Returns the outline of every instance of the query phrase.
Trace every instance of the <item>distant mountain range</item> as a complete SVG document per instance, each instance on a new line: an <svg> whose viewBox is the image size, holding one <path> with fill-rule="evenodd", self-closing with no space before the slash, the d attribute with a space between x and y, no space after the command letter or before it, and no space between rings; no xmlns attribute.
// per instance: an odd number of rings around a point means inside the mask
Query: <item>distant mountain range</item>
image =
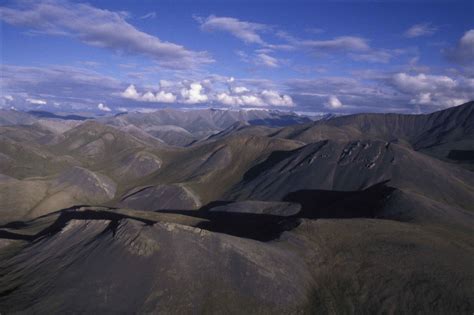
<svg viewBox="0 0 474 315"><path fill-rule="evenodd" d="M107 117L77 119L47 113L0 111L0 309L8 313L21 312L44 313L69 311L92 313L114 312L215 313L354 313L411 313L414 309L424 313L471 314L474 308L474 175L474 101L428 115L362 114L325 118L315 121L305 116L271 111L179 110L164 109L151 113L128 113Z"/></svg>
<svg viewBox="0 0 474 315"><path fill-rule="evenodd" d="M10 110L0 110L0 125L32 124L36 123L38 118L45 119L49 122L55 120L57 125L64 120L72 120L76 121L93 120L125 130L133 128L138 128L152 136L168 144L173 145L185 146L219 132L236 123L274 127L278 127L310 122L310 118L292 113L262 110L230 110L208 109L187 110L163 109L148 113L133 112L129 113L121 113L113 116L93 118L76 115L59 115L44 111L37 111L21 112Z"/></svg>

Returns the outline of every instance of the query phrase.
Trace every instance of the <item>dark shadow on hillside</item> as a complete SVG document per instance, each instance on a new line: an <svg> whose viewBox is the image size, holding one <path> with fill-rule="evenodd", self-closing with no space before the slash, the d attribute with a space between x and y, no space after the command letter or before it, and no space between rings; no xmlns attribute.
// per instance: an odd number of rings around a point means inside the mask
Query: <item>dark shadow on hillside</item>
<svg viewBox="0 0 474 315"><path fill-rule="evenodd" d="M387 181L375 185L361 191L352 191L302 190L288 194L283 201L298 203L302 206L301 211L295 215L289 216L283 216L264 214L242 213L218 211L210 211L216 207L233 203L228 201L216 201L204 206L197 211L193 210L163 210L157 211L197 217L208 221L199 223L198 227L207 230L262 241L268 241L276 239L285 231L291 230L299 225L301 218L311 219L328 218L338 219L343 218L373 218L380 217L386 200L395 189L386 185Z"/></svg>
<svg viewBox="0 0 474 315"><path fill-rule="evenodd" d="M169 213L204 219L205 221L198 223L196 227L206 230L266 242L279 238L282 233L293 229L299 225L302 218L308 219L331 218L335 219L344 218L373 218L380 217L386 200L395 189L387 186L385 181L362 191L343 192L339 191L311 190L302 190L290 193L283 200L288 202L299 203L302 207L299 213L288 216L242 212L216 211L216 206L224 207L233 202L229 201L214 201L197 210L161 210L155 212L164 213ZM13 222L0 227L0 238L30 241L36 240L42 237L52 235L62 230L70 220L106 220L111 221L105 231L110 231L114 234L120 220L125 219L133 219L152 226L156 221L145 219L139 216L128 215L113 212L114 208L108 208L104 210L96 209L84 209L84 205L65 209L55 213L59 215L53 223L46 228L35 234L31 235L21 233L21 229L27 229L35 221L19 222Z"/></svg>
<svg viewBox="0 0 474 315"><path fill-rule="evenodd" d="M229 204L229 202L219 201L205 206L199 210L162 210L156 211L162 213L169 213L183 215L208 220L203 222L198 223L196 227L213 232L215 232L267 242L276 239L285 231L290 230L299 225L299 221L297 217L286 217L264 214L242 213L229 212L207 211L214 207Z"/></svg>
<svg viewBox="0 0 474 315"><path fill-rule="evenodd" d="M125 214L114 213L110 211L90 210L85 210L75 211L83 206L79 206L77 207L72 207L61 211L57 219L50 225L37 233L32 235L17 233L15 231L30 226L26 223L22 223L18 222L10 223L0 227L0 229L9 229L8 231L0 230L0 238L7 239L18 240L33 241L45 236L47 236L55 234L62 230L70 220L106 220L110 221L109 227L115 235L115 230L118 225L118 222L122 219L133 219L151 225L156 222L138 217L123 215Z"/></svg>
<svg viewBox="0 0 474 315"><path fill-rule="evenodd" d="M447 156L447 158L453 160L463 162L474 162L474 150L451 150Z"/></svg>
<svg viewBox="0 0 474 315"><path fill-rule="evenodd" d="M300 222L297 218L287 218L278 216L257 214L239 213L234 213L214 212L207 215L209 221L200 223L198 227L207 230L231 235L239 237L248 238L260 241L270 241L276 239L284 232L292 229L298 226Z"/></svg>
<svg viewBox="0 0 474 315"><path fill-rule="evenodd" d="M284 197L284 201L298 203L303 207L297 217L304 218L314 219L323 218L374 218L379 216L386 200L395 189L386 185L387 181L375 185L361 191L337 191L315 190L301 190L291 193Z"/></svg>
<svg viewBox="0 0 474 315"><path fill-rule="evenodd" d="M249 181L257 177L264 172L292 155L294 151L273 151L268 157L265 161L256 165L251 168L244 174L243 179L245 181Z"/></svg>
<svg viewBox="0 0 474 315"><path fill-rule="evenodd" d="M296 152L303 150L306 146L293 150L287 151L275 151L270 154L266 160L254 166L247 171L243 176L243 181L249 181L257 177L261 174L265 173L265 171L272 169L274 166L288 158L294 156ZM328 140L325 140L312 144L313 152L319 150L328 143Z"/></svg>

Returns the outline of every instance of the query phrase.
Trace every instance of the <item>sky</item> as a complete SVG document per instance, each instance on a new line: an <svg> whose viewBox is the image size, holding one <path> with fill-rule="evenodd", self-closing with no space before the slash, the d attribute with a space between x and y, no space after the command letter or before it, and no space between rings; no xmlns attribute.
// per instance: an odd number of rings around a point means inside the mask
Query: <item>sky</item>
<svg viewBox="0 0 474 315"><path fill-rule="evenodd" d="M474 99L474 1L441 0L367 1L242 0L106 1L8 1L0 0L0 107L21 110L47 110L57 112L71 112L114 113L126 111L151 111L161 108L201 108L262 109L288 111L306 114L378 112L425 113L458 105Z"/></svg>

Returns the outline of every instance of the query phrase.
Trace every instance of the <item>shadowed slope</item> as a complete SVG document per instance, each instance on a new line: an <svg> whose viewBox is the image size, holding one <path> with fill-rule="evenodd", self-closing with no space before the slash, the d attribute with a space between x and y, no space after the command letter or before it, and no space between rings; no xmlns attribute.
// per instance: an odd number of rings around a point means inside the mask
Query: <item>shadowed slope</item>
<svg viewBox="0 0 474 315"><path fill-rule="evenodd" d="M417 192L432 199L449 204L456 204L471 210L474 203L474 182L469 172L398 145L375 140L344 142L331 140L314 143L292 151L282 152L276 152L269 156L267 160L255 166L246 173L242 181L234 187L228 199L239 199L280 200L288 193L304 189L317 189L346 191L363 189L382 181L390 180L390 185L400 189Z"/></svg>

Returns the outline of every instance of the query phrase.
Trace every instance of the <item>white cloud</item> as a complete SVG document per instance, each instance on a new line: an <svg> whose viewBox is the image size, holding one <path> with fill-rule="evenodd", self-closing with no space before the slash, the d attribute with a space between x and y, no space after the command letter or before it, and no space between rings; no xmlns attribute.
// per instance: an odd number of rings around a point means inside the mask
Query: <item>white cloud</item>
<svg viewBox="0 0 474 315"><path fill-rule="evenodd" d="M161 91L155 94L155 101L158 102L167 103L171 103L175 102L177 98L176 95L175 95L170 92L167 92Z"/></svg>
<svg viewBox="0 0 474 315"><path fill-rule="evenodd" d="M343 105L341 101L335 96L331 95L332 96L329 96L327 101L324 105L329 108L334 109L338 109L343 107Z"/></svg>
<svg viewBox="0 0 474 315"><path fill-rule="evenodd" d="M412 38L423 36L431 35L435 33L437 31L437 27L433 26L429 23L420 23L422 24L418 24L414 25L404 32L405 37Z"/></svg>
<svg viewBox="0 0 474 315"><path fill-rule="evenodd" d="M166 92L162 90L158 92L154 93L150 91L148 91L143 94L138 93L138 92L133 84L121 93L121 96L124 98L145 102L168 103L172 103L176 101L176 96L170 92Z"/></svg>
<svg viewBox="0 0 474 315"><path fill-rule="evenodd" d="M261 66L271 68L276 68L280 66L280 61L276 58L268 54L273 51L269 49L260 49L255 51L257 53L249 55L245 52L241 51L237 51L235 52L239 57L242 62L248 63L252 64L256 66Z"/></svg>
<svg viewBox="0 0 474 315"><path fill-rule="evenodd" d="M275 106L285 106L289 107L294 105L293 101L291 97L287 95L280 95L277 91L271 90L263 90L261 94L263 98L263 99L268 105Z"/></svg>
<svg viewBox="0 0 474 315"><path fill-rule="evenodd" d="M238 38L246 43L253 43L258 44L265 45L265 43L257 32L263 31L268 29L268 26L262 24L243 21L230 17L219 17L212 15L205 19L199 18L195 18L201 25L201 29L207 31L220 31L227 32Z"/></svg>
<svg viewBox="0 0 474 315"><path fill-rule="evenodd" d="M421 92L412 99L410 101L411 104L428 105L431 103L432 103L431 94L430 92Z"/></svg>
<svg viewBox="0 0 474 315"><path fill-rule="evenodd" d="M316 79L292 79L285 82L289 93L298 105L298 110L306 110L311 111L327 109L340 105L335 99L331 101L330 96L335 96L342 105L341 109L345 112L400 112L411 113L420 111L428 112L462 104L470 100L474 100L474 80L459 73L447 75L440 74L408 73L403 72L394 74L381 71L370 71L358 74L354 73L354 78L340 77L324 77Z"/></svg>
<svg viewBox="0 0 474 315"><path fill-rule="evenodd" d="M160 91L155 94L155 99L157 102L170 103L175 102L176 100L176 96L169 92Z"/></svg>
<svg viewBox="0 0 474 315"><path fill-rule="evenodd" d="M13 96L9 95L5 95L4 98L5 100L9 101L13 101L14 100Z"/></svg>
<svg viewBox="0 0 474 315"><path fill-rule="evenodd" d="M216 97L217 101L222 104L229 106L240 106L245 104L240 96L234 96L228 94L228 93L222 92L224 93L219 93Z"/></svg>
<svg viewBox="0 0 474 315"><path fill-rule="evenodd" d="M249 92L249 89L243 86L232 87L232 92L238 94Z"/></svg>
<svg viewBox="0 0 474 315"><path fill-rule="evenodd" d="M445 75L429 75L423 74L411 75L404 73L396 73L391 79L391 84L400 92L410 98L408 103L418 105L425 105L445 107L455 106L466 102L474 98L474 91L470 86L472 82L467 78L460 77L456 79Z"/></svg>
<svg viewBox="0 0 474 315"><path fill-rule="evenodd" d="M0 65L0 71L1 75L0 84L0 88L4 93L12 95L15 99L12 101L17 108L27 109L29 105L32 108L34 104L25 101L26 98L47 98L47 105L55 106L56 103L60 104L61 110L72 110L95 109L97 105L97 99L106 102L115 103L116 100L112 98L123 90L123 86L117 79L105 76L93 71L87 69L68 66L59 66L37 67L4 65Z"/></svg>
<svg viewBox="0 0 474 315"><path fill-rule="evenodd" d="M364 51L370 48L367 42L364 38L352 36L343 36L328 40L306 40L301 42L301 45L312 50L320 52L331 51Z"/></svg>
<svg viewBox="0 0 474 315"><path fill-rule="evenodd" d="M184 103L191 104L200 103L208 101L208 96L204 94L201 93L203 89L203 86L199 83L192 83L189 88L185 88L181 89L181 94Z"/></svg>
<svg viewBox="0 0 474 315"><path fill-rule="evenodd" d="M219 103L229 106L246 106L265 107L270 106L291 107L295 106L295 105L292 99L289 95L283 95L273 90L264 90L259 93L257 92L250 92L247 88L246 91L239 94L231 94L224 92L217 94L216 99Z"/></svg>
<svg viewBox="0 0 474 315"><path fill-rule="evenodd" d="M40 99L27 98L26 101L29 103L37 105L43 105L47 104L47 101Z"/></svg>
<svg viewBox="0 0 474 315"><path fill-rule="evenodd" d="M279 67L279 62L276 58L264 53L259 53L261 54L257 54L255 61L257 65L261 65L272 68L276 68Z"/></svg>
<svg viewBox="0 0 474 315"><path fill-rule="evenodd" d="M295 105L292 99L289 95L281 94L277 91L272 89L263 89L259 91L253 91L241 84L234 86L238 82L233 78L228 78L223 77L219 78L207 79L196 82L170 82L170 86L174 87L177 94L177 96L169 92L160 91L156 93L149 91L142 94L138 92L135 86L131 85L121 93L122 97L139 101L148 102L175 102L179 104L196 104L208 102L217 102L229 106L254 106L258 107L273 106L293 107ZM223 84L227 85L228 90L223 92L220 88Z"/></svg>
<svg viewBox="0 0 474 315"><path fill-rule="evenodd" d="M216 100L220 103L224 105L231 106L256 106L258 107L267 106L262 99L262 98L256 95L249 94L245 95L231 95L227 93L224 92L217 95Z"/></svg>
<svg viewBox="0 0 474 315"><path fill-rule="evenodd" d="M351 59L358 61L364 61L374 63L388 63L392 58L405 52L404 50L398 49L376 49L371 47L368 40L362 37L354 36L341 36L324 40L304 39L298 38L284 31L277 31L276 35L290 44L291 49L298 49L310 51L318 55L326 55L330 53L339 53L348 54ZM243 59L249 60L249 56L242 52L238 52L239 56ZM276 45L275 49L281 48L282 45ZM266 48L273 48L272 45L267 45Z"/></svg>
<svg viewBox="0 0 474 315"><path fill-rule="evenodd" d="M140 96L136 89L134 85L133 84L128 87L127 88L126 90L122 92L121 96L125 98L131 99L135 99L135 100L140 98Z"/></svg>
<svg viewBox="0 0 474 315"><path fill-rule="evenodd" d="M464 63L474 64L474 29L466 31L459 41L456 47L447 51L447 54L449 58L457 62Z"/></svg>
<svg viewBox="0 0 474 315"><path fill-rule="evenodd" d="M109 112L112 110L107 106L102 103L99 103L97 106L97 107L100 111Z"/></svg>
<svg viewBox="0 0 474 315"><path fill-rule="evenodd" d="M18 2L16 7L0 7L0 19L9 24L30 28L35 32L52 35L70 36L76 38L85 44L109 49L123 53L146 55L159 63L163 67L186 69L202 64L213 62L206 52L191 51L180 45L164 41L155 36L142 32L127 22L125 14L97 8L88 4L51 0L49 1L27 2Z"/></svg>
<svg viewBox="0 0 474 315"><path fill-rule="evenodd" d="M449 77L444 75L424 75L426 74L411 75L404 73L398 73L393 76L393 84L401 90L405 92L414 92L416 93L426 91L435 91L439 89L451 89L457 86L456 81Z"/></svg>

